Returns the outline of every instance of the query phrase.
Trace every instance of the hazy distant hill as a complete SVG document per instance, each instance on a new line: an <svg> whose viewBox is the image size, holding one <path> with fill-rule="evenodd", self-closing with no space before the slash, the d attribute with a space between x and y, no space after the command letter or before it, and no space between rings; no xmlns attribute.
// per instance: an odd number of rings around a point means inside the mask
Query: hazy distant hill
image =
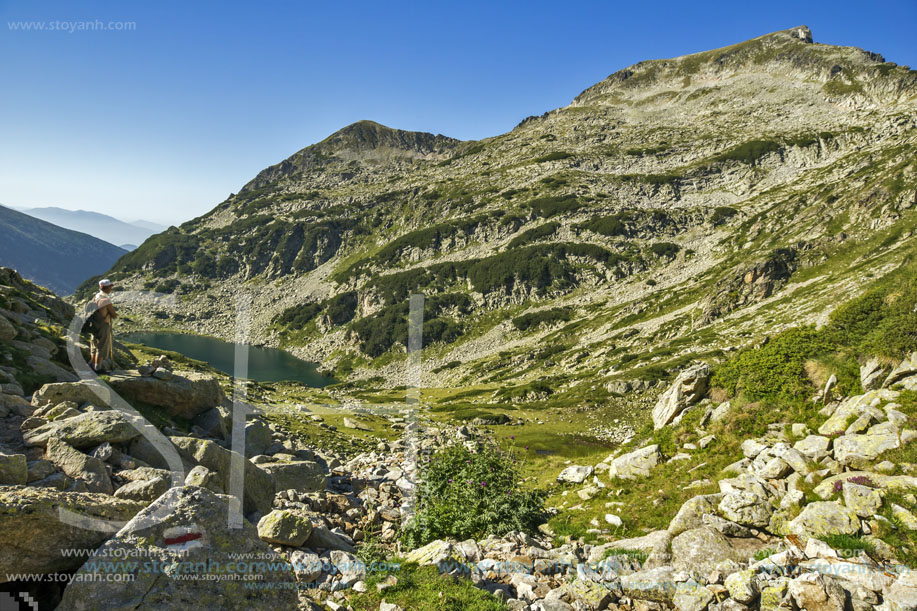
<svg viewBox="0 0 917 611"><path fill-rule="evenodd" d="M82 210L73 211L55 207L42 207L40 208L17 208L21 212L64 228L89 234L112 244L121 245L127 245L140 244L152 235L164 231L166 227L148 221L140 220L133 222L126 222L110 216L95 212Z"/></svg>
<svg viewBox="0 0 917 611"><path fill-rule="evenodd" d="M70 294L85 279L105 271L127 251L93 236L63 228L23 213L0 206L0 265L16 269L21 275L60 294Z"/></svg>

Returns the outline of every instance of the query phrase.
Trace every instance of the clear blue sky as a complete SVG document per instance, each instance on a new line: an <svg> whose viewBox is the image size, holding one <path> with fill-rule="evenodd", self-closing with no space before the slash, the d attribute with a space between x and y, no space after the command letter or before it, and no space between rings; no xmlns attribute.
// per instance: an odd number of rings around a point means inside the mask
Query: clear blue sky
<svg viewBox="0 0 917 611"><path fill-rule="evenodd" d="M371 119L393 127L475 139L506 132L524 117L567 104L582 90L620 68L644 59L670 57L719 47L803 23L812 28L816 42L857 46L881 53L890 61L917 66L914 29L917 24L916 0L876 2L599 2L342 2L198 2L163 0L150 2L0 1L0 203L17 206L46 206L90 209L121 217L177 222L205 213L263 168L359 119ZM25 31L17 21L135 22L134 29L101 31Z"/></svg>

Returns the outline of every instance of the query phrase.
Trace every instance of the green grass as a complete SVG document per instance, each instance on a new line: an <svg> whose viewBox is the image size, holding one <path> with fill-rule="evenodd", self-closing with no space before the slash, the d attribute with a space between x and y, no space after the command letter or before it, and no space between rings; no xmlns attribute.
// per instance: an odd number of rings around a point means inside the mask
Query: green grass
<svg viewBox="0 0 917 611"><path fill-rule="evenodd" d="M377 609L383 600L407 610L418 611L502 611L506 609L505 605L486 591L477 588L467 579L440 574L437 567L401 563L398 570L388 570L371 573L366 580L368 591L351 597L348 602L354 609ZM397 580L397 584L379 593L375 585L389 577L394 576Z"/></svg>

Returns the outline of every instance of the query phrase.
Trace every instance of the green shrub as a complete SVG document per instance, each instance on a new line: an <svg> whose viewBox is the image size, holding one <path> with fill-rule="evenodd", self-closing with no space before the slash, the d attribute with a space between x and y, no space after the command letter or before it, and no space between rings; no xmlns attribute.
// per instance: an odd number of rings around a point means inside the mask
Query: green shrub
<svg viewBox="0 0 917 611"><path fill-rule="evenodd" d="M285 310L274 319L277 323L291 327L295 329L301 329L319 314L322 310L322 306L317 303L304 303Z"/></svg>
<svg viewBox="0 0 917 611"><path fill-rule="evenodd" d="M658 242L660 243L655 243L650 246L650 251L657 256L670 259L674 258L680 250L680 247L673 243L665 242Z"/></svg>
<svg viewBox="0 0 917 611"><path fill-rule="evenodd" d="M549 218L564 213L579 209L583 205L574 195L566 195L562 196L550 196L538 198L531 201L525 204L534 211L537 216L544 218Z"/></svg>
<svg viewBox="0 0 917 611"><path fill-rule="evenodd" d="M363 318L353 324L353 329L360 339L362 351L375 358L383 354L396 344L406 345L408 337L408 325L409 305L407 301L401 301L388 306L371 316ZM426 347L439 342L447 344L456 341L464 331L464 325L451 315L455 314L461 316L469 313L473 305L468 296L458 292L427 297L424 303L424 317L422 333L422 346Z"/></svg>
<svg viewBox="0 0 917 611"><path fill-rule="evenodd" d="M336 296L328 300L326 311L329 318L334 325L341 325L352 320L355 314L357 305L357 293L353 291L349 291Z"/></svg>
<svg viewBox="0 0 917 611"><path fill-rule="evenodd" d="M830 353L836 346L811 326L802 326L787 330L773 338L763 346L743 350L718 368L713 376L712 385L727 389L732 396L741 395L749 401L767 400L772 402L783 401L797 402L806 398L814 389L806 374L804 365L807 360Z"/></svg>
<svg viewBox="0 0 917 611"><path fill-rule="evenodd" d="M551 222L528 230L519 235L509 242L508 248L513 248L526 245L537 241L540 239L553 235L555 231L559 228L559 223L555 222Z"/></svg>
<svg viewBox="0 0 917 611"><path fill-rule="evenodd" d="M560 151L555 151L542 156L537 157L534 161L537 163L561 160L569 158L575 156L571 153Z"/></svg>
<svg viewBox="0 0 917 611"><path fill-rule="evenodd" d="M715 209L711 217L711 223L715 226L721 225L738 213L736 209L729 207L722 206Z"/></svg>
<svg viewBox="0 0 917 611"><path fill-rule="evenodd" d="M571 307L559 307L521 315L513 319L513 324L519 331L525 331L532 327L544 324L549 324L561 321L570 321L573 311Z"/></svg>
<svg viewBox="0 0 917 611"><path fill-rule="evenodd" d="M623 236L627 234L627 228L624 221L632 217L627 214L617 214L617 215L595 218L577 225L577 229L585 229L602 235L611 237L616 236Z"/></svg>
<svg viewBox="0 0 917 611"><path fill-rule="evenodd" d="M751 165L755 165L758 160L767 154L778 151L782 148L781 143L771 140L752 140L734 147L716 156L715 160L720 161L728 161L732 160L742 162Z"/></svg>
<svg viewBox="0 0 917 611"><path fill-rule="evenodd" d="M511 531L534 533L547 517L544 506L546 492L525 489L520 465L514 451L504 452L489 443L477 440L474 451L459 443L440 450L421 463L420 478L416 499L417 514L402 529L402 542L410 549L437 539L451 538L459 540L505 534Z"/></svg>

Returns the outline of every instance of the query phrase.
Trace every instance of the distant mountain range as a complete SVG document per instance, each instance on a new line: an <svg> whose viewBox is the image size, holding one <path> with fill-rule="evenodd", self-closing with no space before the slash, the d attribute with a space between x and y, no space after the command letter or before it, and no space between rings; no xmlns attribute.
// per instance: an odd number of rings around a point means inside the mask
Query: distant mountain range
<svg viewBox="0 0 917 611"><path fill-rule="evenodd" d="M118 245L127 250L132 250L152 235L164 231L166 227L155 223L143 220L128 222L100 213L82 210L68 210L56 207L24 208L14 208L28 215L48 222L64 228L88 234L112 244Z"/></svg>
<svg viewBox="0 0 917 611"><path fill-rule="evenodd" d="M60 294L70 294L85 279L99 274L110 268L127 251L91 235L57 226L24 213L0 206L0 265L16 269L21 275Z"/></svg>

